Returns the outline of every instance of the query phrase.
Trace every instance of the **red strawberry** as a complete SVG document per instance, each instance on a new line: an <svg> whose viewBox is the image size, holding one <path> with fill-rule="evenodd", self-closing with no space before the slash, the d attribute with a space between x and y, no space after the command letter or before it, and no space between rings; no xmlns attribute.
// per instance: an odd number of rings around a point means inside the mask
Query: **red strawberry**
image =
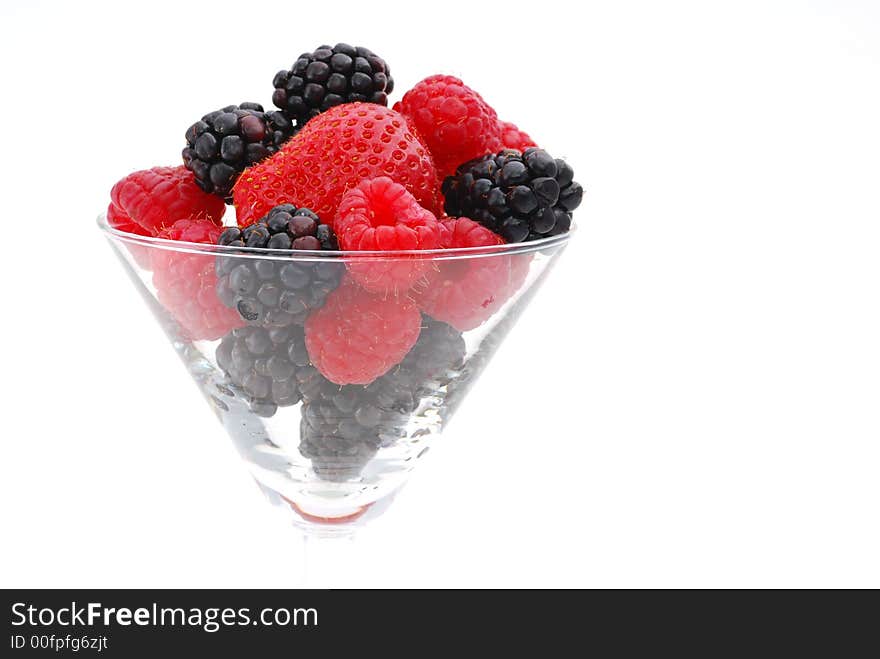
<svg viewBox="0 0 880 659"><path fill-rule="evenodd" d="M333 107L310 120L303 129L274 155L243 172L232 191L239 224L247 226L266 214L273 206L283 203L292 203L312 209L327 223L334 217L344 193L366 179L387 176L407 189L426 208L434 210L439 207L439 183L431 155L420 139L410 128L405 118L393 110L370 103L350 103Z"/></svg>
<svg viewBox="0 0 880 659"><path fill-rule="evenodd" d="M501 149L501 131L496 113L483 99L480 95L457 78L445 75L434 75L423 80L413 87L393 108L406 116L425 141L434 158L441 177L453 174L458 166L470 160Z"/></svg>

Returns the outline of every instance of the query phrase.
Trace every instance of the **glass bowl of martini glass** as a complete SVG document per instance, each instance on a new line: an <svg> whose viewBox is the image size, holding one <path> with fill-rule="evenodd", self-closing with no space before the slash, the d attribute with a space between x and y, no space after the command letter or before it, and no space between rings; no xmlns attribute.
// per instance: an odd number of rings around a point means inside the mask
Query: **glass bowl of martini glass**
<svg viewBox="0 0 880 659"><path fill-rule="evenodd" d="M414 251L354 252L320 250L289 251L193 243L138 235L114 229L102 215L97 223L242 458L244 464L272 503L286 510L294 524L310 537L344 536L384 511L440 436L499 345L566 246L571 233L525 242L485 247ZM406 290L369 291L358 284L390 270L407 270L415 284Z"/></svg>

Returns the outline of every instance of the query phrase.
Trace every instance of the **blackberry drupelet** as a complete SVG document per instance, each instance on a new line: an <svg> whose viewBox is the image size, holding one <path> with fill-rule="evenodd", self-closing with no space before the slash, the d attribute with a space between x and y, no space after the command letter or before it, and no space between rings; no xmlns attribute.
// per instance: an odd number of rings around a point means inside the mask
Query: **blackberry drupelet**
<svg viewBox="0 0 880 659"><path fill-rule="evenodd" d="M311 461L316 474L323 479L336 482L358 477L366 464L375 456L379 449L393 444L408 433L406 427L412 414L418 409L422 399L448 382L463 365L466 346L461 334L449 326L423 316L423 326L418 342L399 366L367 386L355 385L339 386L327 380L314 368L302 369L296 372L303 401L300 452Z"/></svg>
<svg viewBox="0 0 880 659"><path fill-rule="evenodd" d="M581 203L583 192L582 186L573 180L573 170L564 160L552 158L544 149L529 148L522 152L508 149L470 161L458 167L456 174L445 179L442 188L445 199L445 212L451 216L471 218L499 234L508 242L521 242L560 234L570 230L572 213Z"/></svg>
<svg viewBox="0 0 880 659"><path fill-rule="evenodd" d="M343 264L320 260L296 261L280 258L250 259L218 256L216 262L218 298L227 306L236 310L247 323L267 327L283 327L295 324L302 324L310 311L323 305L327 295L337 287L344 269ZM231 227L223 231L218 240L218 245L292 251L301 250L336 250L337 246L335 235L329 225L320 224L317 214L306 208L298 208L290 204L284 204L275 207L263 218L243 229Z"/></svg>
<svg viewBox="0 0 880 659"><path fill-rule="evenodd" d="M301 398L297 375L298 371L309 368L309 359L305 346L303 329L297 326L269 329L248 326L234 330L223 338L216 351L217 362L233 387L238 389L246 398L253 412L261 416L270 417L275 414L277 408L296 404Z"/></svg>
<svg viewBox="0 0 880 659"><path fill-rule="evenodd" d="M290 70L279 71L273 81L275 91L272 98L273 102L291 120L302 126L311 118L333 106L356 101L370 102L386 106L394 85L388 65L383 59L365 47L354 47L344 43L339 43L332 47L323 45L311 53L302 53Z"/></svg>
<svg viewBox="0 0 880 659"><path fill-rule="evenodd" d="M206 191L227 199L239 175L245 168L257 163L278 150L295 132L293 124L283 113L276 111L264 112L262 106L256 103L243 103L239 105L231 105L205 115L188 129L185 134L187 145L182 152L184 165L193 172L199 186Z"/></svg>

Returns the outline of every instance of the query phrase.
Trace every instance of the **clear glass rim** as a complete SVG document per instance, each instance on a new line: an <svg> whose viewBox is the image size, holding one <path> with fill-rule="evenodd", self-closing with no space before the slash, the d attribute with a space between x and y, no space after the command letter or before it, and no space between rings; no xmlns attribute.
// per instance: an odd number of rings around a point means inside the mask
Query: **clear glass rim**
<svg viewBox="0 0 880 659"><path fill-rule="evenodd" d="M405 257L417 257L425 259L443 259L466 258L529 253L565 244L575 230L574 224L568 232L558 235L527 242L503 244L495 246L418 250L361 251L347 250L283 250L259 248L235 247L177 241L125 232L110 226L105 213L97 216L97 225L106 236L112 239L142 246L172 251L249 258L273 258L282 259L334 261Z"/></svg>

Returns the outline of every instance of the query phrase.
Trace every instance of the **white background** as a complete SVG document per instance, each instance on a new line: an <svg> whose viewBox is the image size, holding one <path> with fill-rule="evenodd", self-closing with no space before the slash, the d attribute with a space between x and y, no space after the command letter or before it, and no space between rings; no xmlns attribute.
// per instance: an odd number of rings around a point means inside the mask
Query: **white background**
<svg viewBox="0 0 880 659"><path fill-rule="evenodd" d="M391 63L399 95L422 77L439 72L457 74L555 154L569 159L587 190L575 241L438 446L385 516L363 531L359 549L364 566L353 586L820 587L880 586L880 413L880 8L873 2L566 2L440 3L342 2L76 3L5 1L0 6L2 254L2 453L0 457L0 586L293 586L302 552L295 533L273 515L95 227L113 182L131 170L177 162L185 128L207 110L248 99L269 104L272 75L324 41L367 44Z"/></svg>

